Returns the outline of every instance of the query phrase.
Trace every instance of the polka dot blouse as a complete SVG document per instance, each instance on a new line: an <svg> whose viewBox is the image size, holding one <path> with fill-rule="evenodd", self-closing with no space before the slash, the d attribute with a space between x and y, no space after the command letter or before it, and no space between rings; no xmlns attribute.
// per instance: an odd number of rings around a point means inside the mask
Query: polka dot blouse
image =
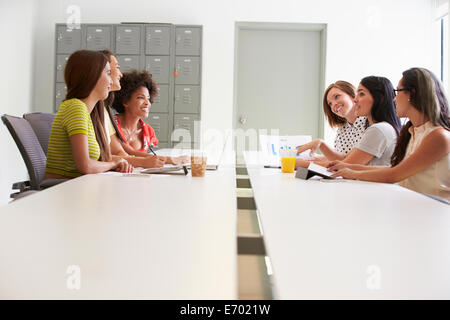
<svg viewBox="0 0 450 320"><path fill-rule="evenodd" d="M341 153L346 154L355 147L362 137L369 124L366 117L358 117L353 124L347 123L338 129L335 141L334 147L337 151Z"/></svg>

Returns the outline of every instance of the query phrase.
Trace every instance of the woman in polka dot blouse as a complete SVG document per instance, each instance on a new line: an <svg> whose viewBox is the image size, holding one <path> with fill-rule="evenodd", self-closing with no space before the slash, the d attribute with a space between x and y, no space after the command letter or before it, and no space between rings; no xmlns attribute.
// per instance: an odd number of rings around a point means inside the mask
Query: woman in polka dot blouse
<svg viewBox="0 0 450 320"><path fill-rule="evenodd" d="M324 112L330 126L334 128L338 127L337 133L334 144L334 149L321 139L317 139L307 144L303 145L298 148L299 153L309 149L311 154L319 161L333 160L342 158L355 147L362 137L369 124L366 117L357 117L354 106L354 100L356 96L355 87L347 81L338 81L329 85L324 94L323 101ZM304 164L302 160L298 159L297 166L307 166L309 163ZM314 154L317 149L321 150L323 156Z"/></svg>

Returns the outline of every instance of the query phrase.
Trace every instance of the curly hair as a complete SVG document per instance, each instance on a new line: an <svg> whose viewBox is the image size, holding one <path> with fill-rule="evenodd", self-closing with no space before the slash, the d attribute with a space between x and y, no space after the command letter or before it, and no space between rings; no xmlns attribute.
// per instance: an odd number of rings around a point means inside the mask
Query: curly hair
<svg viewBox="0 0 450 320"><path fill-rule="evenodd" d="M121 87L120 91L116 92L114 101L112 107L119 113L124 113L125 111L124 103L128 101L136 90L141 87L145 87L148 89L150 96L150 103L153 103L154 98L158 95L157 85L152 78L152 74L147 71L142 71L132 70L129 72L124 74L120 81Z"/></svg>

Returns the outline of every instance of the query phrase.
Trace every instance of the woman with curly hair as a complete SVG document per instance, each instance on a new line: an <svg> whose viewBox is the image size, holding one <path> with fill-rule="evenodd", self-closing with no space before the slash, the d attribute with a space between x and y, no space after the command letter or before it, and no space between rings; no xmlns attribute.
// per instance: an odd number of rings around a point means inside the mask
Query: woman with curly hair
<svg viewBox="0 0 450 320"><path fill-rule="evenodd" d="M139 71L134 70L124 74L120 81L121 90L116 93L112 107L116 110L118 114L114 119L118 131L111 139L111 150L113 154L122 156L155 157L164 163L173 164L179 164L187 161L187 157L172 157L154 156L147 154L152 146L156 146L159 142L152 127L143 121L142 118L147 118L154 99L157 95L157 86L153 79L151 74L146 71Z"/></svg>

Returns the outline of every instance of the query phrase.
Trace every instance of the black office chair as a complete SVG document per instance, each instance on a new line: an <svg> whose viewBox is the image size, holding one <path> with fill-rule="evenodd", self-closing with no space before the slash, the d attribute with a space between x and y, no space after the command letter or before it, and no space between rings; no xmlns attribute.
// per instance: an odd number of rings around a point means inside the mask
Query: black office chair
<svg viewBox="0 0 450 320"><path fill-rule="evenodd" d="M28 121L22 118L7 115L3 115L2 120L8 129L14 140L19 150L27 168L30 179L29 181L24 181L12 184L13 190L19 189L19 191L10 195L10 197L16 199L30 193L50 187L60 183L69 179L49 179L43 180L45 173L46 161L46 157L36 135Z"/></svg>
<svg viewBox="0 0 450 320"><path fill-rule="evenodd" d="M52 124L56 114L48 113L34 112L36 113L27 113L22 116L28 121L36 135L43 150L46 156L47 155L48 145L49 140L51 131Z"/></svg>

